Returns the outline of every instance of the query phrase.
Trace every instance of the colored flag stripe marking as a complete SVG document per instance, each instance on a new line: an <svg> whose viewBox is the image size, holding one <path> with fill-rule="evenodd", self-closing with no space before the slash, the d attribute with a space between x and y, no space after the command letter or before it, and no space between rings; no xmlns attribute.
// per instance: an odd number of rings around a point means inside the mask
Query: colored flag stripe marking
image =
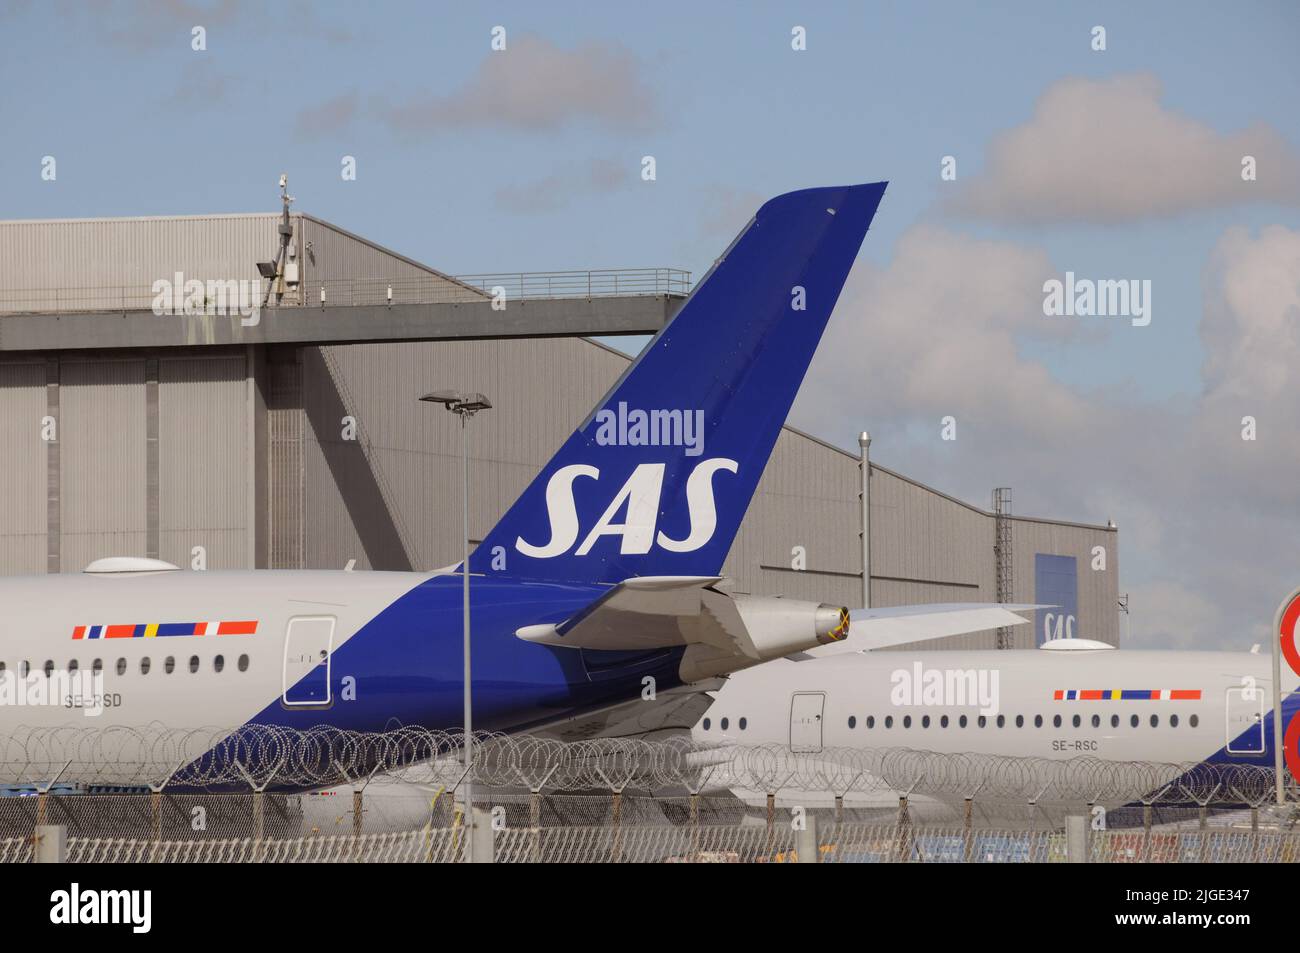
<svg viewBox="0 0 1300 953"><path fill-rule="evenodd" d="M72 634L73 640L111 638L137 638L244 635L256 634L259 620L226 620L221 621L149 623L101 625L82 625L74 627Z"/></svg>
<svg viewBox="0 0 1300 953"><path fill-rule="evenodd" d="M1062 690L1058 689L1052 694L1055 700L1200 700L1203 692L1198 689L1188 689L1180 690L1174 689L1136 690L1132 689L1084 690L1074 689Z"/></svg>

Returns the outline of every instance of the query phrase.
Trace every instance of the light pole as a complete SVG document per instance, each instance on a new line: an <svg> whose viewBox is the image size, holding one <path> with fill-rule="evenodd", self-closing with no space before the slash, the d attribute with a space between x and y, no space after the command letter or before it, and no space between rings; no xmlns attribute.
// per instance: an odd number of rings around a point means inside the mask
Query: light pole
<svg viewBox="0 0 1300 953"><path fill-rule="evenodd" d="M459 417L462 435L463 503L463 559L462 563L463 593L463 656L464 678L463 686L464 758L464 801L467 821L466 832L466 855L473 860L474 818L472 796L473 741L472 716L471 647L470 599L469 590L469 549L470 541L468 519L469 482L467 421L476 413L492 406L486 397L479 393L444 390L429 393L420 397L421 401L441 404Z"/></svg>

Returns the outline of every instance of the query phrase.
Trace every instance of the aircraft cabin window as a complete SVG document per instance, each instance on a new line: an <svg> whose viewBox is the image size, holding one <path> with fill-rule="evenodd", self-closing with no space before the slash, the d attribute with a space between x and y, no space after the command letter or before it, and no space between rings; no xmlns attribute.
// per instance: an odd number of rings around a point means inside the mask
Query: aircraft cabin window
<svg viewBox="0 0 1300 953"><path fill-rule="evenodd" d="M76 673L79 669L79 664L77 660L73 659L68 664L67 672L68 671L70 675Z"/></svg>
<svg viewBox="0 0 1300 953"><path fill-rule="evenodd" d="M848 721L848 727L853 730L856 726L856 716L849 716Z"/></svg>
<svg viewBox="0 0 1300 953"><path fill-rule="evenodd" d="M910 715L906 715L903 720L903 728L911 728L912 719Z"/></svg>
<svg viewBox="0 0 1300 953"><path fill-rule="evenodd" d="M1098 728L1100 725L1100 716L1095 714L1091 717L1091 723L1093 728Z"/></svg>
<svg viewBox="0 0 1300 953"><path fill-rule="evenodd" d="M893 716L886 716L884 723L884 727L887 729L892 728L893 722Z"/></svg>
<svg viewBox="0 0 1300 953"><path fill-rule="evenodd" d="M922 719L922 728L929 728L930 726L931 719L929 715L925 715Z"/></svg>
<svg viewBox="0 0 1300 953"><path fill-rule="evenodd" d="M720 721L720 729L724 731L728 730L729 724L729 718L723 717Z"/></svg>
<svg viewBox="0 0 1300 953"><path fill-rule="evenodd" d="M1053 721L1053 725L1058 728L1061 726L1062 722L1061 716L1059 714L1054 716Z"/></svg>
<svg viewBox="0 0 1300 953"><path fill-rule="evenodd" d="M1015 720L1016 728L1022 728L1024 724L1024 719L1023 715L1017 715Z"/></svg>
<svg viewBox="0 0 1300 953"><path fill-rule="evenodd" d="M875 722L874 716L868 716L866 722L866 727L871 730L874 726Z"/></svg>
<svg viewBox="0 0 1300 953"><path fill-rule="evenodd" d="M959 727L964 728L967 726L968 721L967 716L963 714L959 718L959 722L958 720Z"/></svg>
<svg viewBox="0 0 1300 953"><path fill-rule="evenodd" d="M96 676L103 672L103 659L95 658L92 663L92 671Z"/></svg>
<svg viewBox="0 0 1300 953"><path fill-rule="evenodd" d="M1178 716L1175 714L1170 716L1169 722L1171 727L1178 727Z"/></svg>
<svg viewBox="0 0 1300 953"><path fill-rule="evenodd" d="M1150 718L1150 723L1153 728L1157 727L1159 723L1159 716L1153 714Z"/></svg>
<svg viewBox="0 0 1300 953"><path fill-rule="evenodd" d="M219 654L213 657L213 667L215 672L221 672L224 667L224 657Z"/></svg>
<svg viewBox="0 0 1300 953"><path fill-rule="evenodd" d="M946 715L941 716L940 722L941 728L947 728L949 725L949 716L945 714Z"/></svg>
<svg viewBox="0 0 1300 953"><path fill-rule="evenodd" d="M174 672L175 666L175 660L173 656L166 656L164 663L164 669L167 674Z"/></svg>
<svg viewBox="0 0 1300 953"><path fill-rule="evenodd" d="M0 660L0 676L6 671L6 663Z"/></svg>
<svg viewBox="0 0 1300 953"><path fill-rule="evenodd" d="M44 673L47 678L51 677L54 668L54 664L52 660L47 660L44 665L43 668Z"/></svg>
<svg viewBox="0 0 1300 953"><path fill-rule="evenodd" d="M19 666L19 671L20 677L26 678L30 670L30 663L24 659Z"/></svg>
<svg viewBox="0 0 1300 953"><path fill-rule="evenodd" d="M116 665L116 672L119 676L124 675L127 668L127 662L125 658L118 658Z"/></svg>
<svg viewBox="0 0 1300 953"><path fill-rule="evenodd" d="M1116 713L1111 716L1111 728L1117 728L1119 724L1119 717Z"/></svg>
<svg viewBox="0 0 1300 953"><path fill-rule="evenodd" d="M738 724L740 730L744 731L747 727L747 717L740 717Z"/></svg>
<svg viewBox="0 0 1300 953"><path fill-rule="evenodd" d="M1043 720L1041 715L1036 715L1034 722L1036 727L1042 727Z"/></svg>
<svg viewBox="0 0 1300 953"><path fill-rule="evenodd" d="M986 727L987 723L987 718L983 715L979 715L977 721L978 727L982 728Z"/></svg>
<svg viewBox="0 0 1300 953"><path fill-rule="evenodd" d="M1072 719L1072 725L1076 728L1080 727L1081 719L1079 715L1075 714Z"/></svg>
<svg viewBox="0 0 1300 953"><path fill-rule="evenodd" d="M706 731L710 730L711 724L711 720L708 718L704 718L702 725L704 730Z"/></svg>
<svg viewBox="0 0 1300 953"><path fill-rule="evenodd" d="M149 673L151 666L151 662L150 658L146 656L140 660L140 673L145 676Z"/></svg>
<svg viewBox="0 0 1300 953"><path fill-rule="evenodd" d="M249 664L249 658L247 654L242 654L238 660L238 670L241 672L247 671Z"/></svg>
<svg viewBox="0 0 1300 953"><path fill-rule="evenodd" d="M191 657L189 664L189 671L196 674L200 666L200 658L196 655Z"/></svg>
<svg viewBox="0 0 1300 953"><path fill-rule="evenodd" d="M1005 726L1005 717L1000 714L997 716L996 723L998 728L1001 728Z"/></svg>
<svg viewBox="0 0 1300 953"><path fill-rule="evenodd" d="M1194 728L1198 726L1199 720L1198 715L1194 714L1190 716L1189 721L1190 726Z"/></svg>
<svg viewBox="0 0 1300 953"><path fill-rule="evenodd" d="M1139 724L1139 717L1135 714L1131 716L1130 723L1132 727L1137 728Z"/></svg>

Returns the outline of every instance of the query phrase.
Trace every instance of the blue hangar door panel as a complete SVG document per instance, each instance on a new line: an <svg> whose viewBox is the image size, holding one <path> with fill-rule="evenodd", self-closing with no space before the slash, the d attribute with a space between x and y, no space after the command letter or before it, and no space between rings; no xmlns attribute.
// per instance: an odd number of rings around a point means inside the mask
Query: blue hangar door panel
<svg viewBox="0 0 1300 953"><path fill-rule="evenodd" d="M1079 630L1077 615L1078 589L1076 557L1035 553L1035 603L1054 607L1036 611L1036 644L1041 645L1044 641L1057 638L1084 637Z"/></svg>

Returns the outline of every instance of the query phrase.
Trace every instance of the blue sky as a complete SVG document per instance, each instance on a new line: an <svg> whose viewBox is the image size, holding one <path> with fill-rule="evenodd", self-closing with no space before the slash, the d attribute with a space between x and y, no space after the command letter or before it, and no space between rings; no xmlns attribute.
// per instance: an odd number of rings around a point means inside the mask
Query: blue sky
<svg viewBox="0 0 1300 953"><path fill-rule="evenodd" d="M1231 227L1300 229L1300 198L1283 186L1264 200L1187 199L1183 206L1101 223L1064 215L1047 223L954 212L949 199L986 171L996 137L1031 122L1039 99L1059 84L1148 75L1160 84L1159 108L1223 138L1266 127L1292 159L1300 148L1300 8L1292 3L996 4L940 3L378 4L156 2L134 4L6 3L0 16L0 127L7 133L0 158L0 219L275 210L277 176L288 171L296 206L449 272L673 266L701 274L762 198L798 187L884 179L892 183L858 266L877 269L887 284L903 238L923 226L1044 256L1055 273L1152 280L1155 316L1147 329L1100 321L1045 336L1023 323L1009 337L1019 364L1042 371L1060 393L1099 406L1098 419L1126 421L1122 406L1144 407L1146 424L1172 434L1161 458L1199 465L1182 428L1203 417L1207 264ZM983 505L987 499L992 442L951 455L927 442L931 419L891 406L884 422L868 381L858 410L828 414L804 400L793 421L845 447L866 424L896 437L879 459ZM1101 493L1116 512L1042 487L1068 480L1030 465L1042 421L1019 420L997 444L1029 509L1094 521L1125 514L1125 486ZM496 57L527 53L593 80L578 89L474 90ZM1125 557L1136 581L1183 586L1167 529L1156 542L1125 539ZM1103 115L1073 117L1112 153L1144 152L1153 146ZM1300 563L1293 548L1260 568L1260 592L1287 581L1275 562ZM941 182L938 172L944 154L958 158L958 182ZM506 27L507 52L489 52L490 30ZM57 157L58 181L40 181L44 155ZM1104 454L1095 433L1078 445L1080 457ZM643 155L656 157L657 180L640 181ZM343 155L357 158L357 181L339 177ZM1131 503L1135 514L1159 510L1159 495ZM790 49L795 24L807 29L807 51ZM1094 25L1106 28L1106 52L1089 48ZM207 51L191 50L193 25L206 28ZM916 316L942 327L956 314ZM1175 161L1161 176L1188 175ZM885 334L863 346L890 348ZM1072 474L1093 464L1066 460ZM970 413L993 418L994 403ZM1215 644L1208 628L1195 642Z"/></svg>

